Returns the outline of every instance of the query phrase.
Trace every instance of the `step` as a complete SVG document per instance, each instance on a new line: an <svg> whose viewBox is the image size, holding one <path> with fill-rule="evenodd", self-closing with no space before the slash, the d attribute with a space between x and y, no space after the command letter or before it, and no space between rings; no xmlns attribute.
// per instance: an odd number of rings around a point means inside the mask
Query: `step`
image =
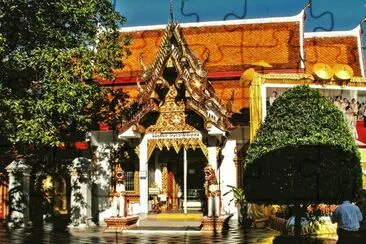
<svg viewBox="0 0 366 244"><path fill-rule="evenodd" d="M191 220L197 221L201 221L203 214L201 213L160 213L158 214L148 214L147 217L148 220L176 220L174 221L186 220L193 221Z"/></svg>

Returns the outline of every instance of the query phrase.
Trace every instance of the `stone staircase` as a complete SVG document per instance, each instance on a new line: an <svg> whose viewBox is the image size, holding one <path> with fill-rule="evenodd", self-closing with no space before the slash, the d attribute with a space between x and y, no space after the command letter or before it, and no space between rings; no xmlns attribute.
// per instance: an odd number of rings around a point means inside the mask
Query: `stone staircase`
<svg viewBox="0 0 366 244"><path fill-rule="evenodd" d="M160 214L149 214L145 216L141 216L136 226L132 230L168 230L175 231L180 230L185 231L189 230L194 231L199 231L200 229L202 217L202 213L186 213L188 214L180 213L162 213Z"/></svg>

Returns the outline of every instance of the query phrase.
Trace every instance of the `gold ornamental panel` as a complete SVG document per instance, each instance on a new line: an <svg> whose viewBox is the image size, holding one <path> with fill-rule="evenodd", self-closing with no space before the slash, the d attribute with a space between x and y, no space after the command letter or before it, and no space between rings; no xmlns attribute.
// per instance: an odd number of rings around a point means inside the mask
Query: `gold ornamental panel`
<svg viewBox="0 0 366 244"><path fill-rule="evenodd" d="M159 107L160 113L156 123L146 129L146 132L154 132L175 131L196 131L196 129L190 125L186 123L185 105L183 101L176 101L177 91L174 85L171 85L165 99L164 103Z"/></svg>
<svg viewBox="0 0 366 244"><path fill-rule="evenodd" d="M155 148L159 148L159 150L163 150L164 147L168 149L168 150L173 149L178 154L181 148L185 148L187 150L191 148L191 149L195 150L198 148L200 148L208 160L208 150L207 146L203 143L201 138L162 138L160 139L152 139L148 140L148 149L147 151L148 155L148 159L150 158Z"/></svg>

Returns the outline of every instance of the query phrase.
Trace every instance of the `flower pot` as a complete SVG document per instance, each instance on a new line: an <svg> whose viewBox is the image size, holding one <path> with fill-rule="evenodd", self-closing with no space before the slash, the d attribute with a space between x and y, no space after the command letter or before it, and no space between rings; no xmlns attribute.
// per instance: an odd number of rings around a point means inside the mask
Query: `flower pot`
<svg viewBox="0 0 366 244"><path fill-rule="evenodd" d="M102 131L108 131L109 129L109 125L105 123L99 123L99 130Z"/></svg>
<svg viewBox="0 0 366 244"><path fill-rule="evenodd" d="M88 147L89 146L87 142L75 142L75 148L78 150L86 150Z"/></svg>
<svg viewBox="0 0 366 244"><path fill-rule="evenodd" d="M58 144L57 147L58 148L62 150L65 150L66 148L66 146L64 142L62 142Z"/></svg>

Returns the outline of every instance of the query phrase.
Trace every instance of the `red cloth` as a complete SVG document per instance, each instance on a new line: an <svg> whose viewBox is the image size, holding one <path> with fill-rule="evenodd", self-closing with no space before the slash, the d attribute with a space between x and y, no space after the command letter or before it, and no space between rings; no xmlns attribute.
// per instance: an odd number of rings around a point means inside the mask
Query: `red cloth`
<svg viewBox="0 0 366 244"><path fill-rule="evenodd" d="M366 127L364 127L364 121L362 120L357 120L356 124L356 128L358 135L358 141L359 141L366 144Z"/></svg>

